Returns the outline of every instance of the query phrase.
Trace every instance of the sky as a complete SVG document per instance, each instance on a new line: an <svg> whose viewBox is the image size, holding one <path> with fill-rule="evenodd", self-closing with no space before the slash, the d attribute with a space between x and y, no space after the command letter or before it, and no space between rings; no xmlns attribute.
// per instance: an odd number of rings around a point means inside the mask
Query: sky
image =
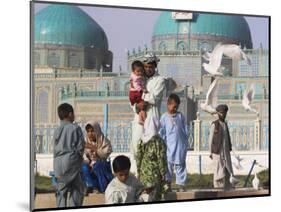
<svg viewBox="0 0 281 212"><path fill-rule="evenodd" d="M110 8L106 8L90 6L81 6L80 8L84 10L88 14L103 28L107 36L109 45L109 50L113 52L113 71L115 72L119 70L120 64L123 72L126 72L127 64L127 50L132 51L133 47L137 50L140 45L142 49L146 44L149 48L150 45L154 24L161 12L159 11L130 9ZM264 48L268 48L268 18L245 16L250 28L254 48L258 48L261 43ZM35 13L49 5L47 4L35 3Z"/></svg>

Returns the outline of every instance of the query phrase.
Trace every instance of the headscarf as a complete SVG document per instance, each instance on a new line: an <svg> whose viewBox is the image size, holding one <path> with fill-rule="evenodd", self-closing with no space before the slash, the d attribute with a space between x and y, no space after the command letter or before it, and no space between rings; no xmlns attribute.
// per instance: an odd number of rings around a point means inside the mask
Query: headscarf
<svg viewBox="0 0 281 212"><path fill-rule="evenodd" d="M107 159L108 157L112 152L112 148L110 140L106 137L104 135L98 122L90 122L86 124L86 126L89 125L92 127L95 135L97 147L97 154L100 159ZM87 141L88 142L90 142L88 138Z"/></svg>

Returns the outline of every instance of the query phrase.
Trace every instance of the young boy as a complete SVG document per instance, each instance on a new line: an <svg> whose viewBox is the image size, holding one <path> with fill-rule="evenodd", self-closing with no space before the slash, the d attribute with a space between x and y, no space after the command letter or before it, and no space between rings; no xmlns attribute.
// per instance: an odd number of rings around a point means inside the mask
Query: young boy
<svg viewBox="0 0 281 212"><path fill-rule="evenodd" d="M112 166L115 177L109 184L105 192L105 203L108 204L129 203L133 203L137 202L142 201L140 195L144 192L144 188L142 184L137 180L137 178L132 175L130 175L130 170L131 164L129 158L125 156L121 155L114 158Z"/></svg>
<svg viewBox="0 0 281 212"><path fill-rule="evenodd" d="M176 184L180 186L180 191L184 191L183 190L186 183L187 176L186 163L187 147L188 149L187 142L188 137L187 134L187 130L185 118L183 114L177 110L180 104L180 100L179 96L175 94L171 94L168 98L167 105L167 112L162 115L160 121L161 124L159 133L162 138L165 142L167 146L167 152L168 170L166 176L166 180L168 184L171 191L171 182L172 182L174 167L176 172Z"/></svg>
<svg viewBox="0 0 281 212"><path fill-rule="evenodd" d="M85 142L83 136L82 130L78 125L73 123L74 121L74 113L73 108L70 104L64 103L58 106L58 116L61 121L60 125L56 130L54 136L54 170L57 181L56 201L57 207L78 206L82 206L83 201L84 189L84 184L80 175L83 159L83 155ZM67 205L67 198L69 192L69 202Z"/></svg>
<svg viewBox="0 0 281 212"><path fill-rule="evenodd" d="M140 61L137 60L132 63L132 72L130 78L130 88L129 99L131 103L131 105L135 105L133 104L138 103L143 102L142 95L146 90L145 91L145 86L144 69L143 63ZM140 110L138 114L139 116L139 123L143 125L146 117L146 113L145 110Z"/></svg>
<svg viewBox="0 0 281 212"><path fill-rule="evenodd" d="M232 146L228 128L227 124L225 120L228 110L228 106L224 104L216 106L216 110L218 114L219 118L218 120L214 121L211 125L209 137L209 141L210 157L214 163L214 171L213 184L215 188L223 188L227 190L231 189L233 185L239 182L234 176L233 171L230 152L232 151Z"/></svg>

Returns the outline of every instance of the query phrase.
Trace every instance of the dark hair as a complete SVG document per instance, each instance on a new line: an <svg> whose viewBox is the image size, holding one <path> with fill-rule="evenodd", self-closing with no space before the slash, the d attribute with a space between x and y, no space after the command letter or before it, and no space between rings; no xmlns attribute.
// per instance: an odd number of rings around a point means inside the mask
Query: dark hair
<svg viewBox="0 0 281 212"><path fill-rule="evenodd" d="M173 93L169 95L168 99L168 103L172 102L170 101L175 101L179 106L180 102L180 99L178 95Z"/></svg>
<svg viewBox="0 0 281 212"><path fill-rule="evenodd" d="M88 124L85 126L85 130L88 132L89 129L93 129L93 126L90 124Z"/></svg>
<svg viewBox="0 0 281 212"><path fill-rule="evenodd" d="M68 117L69 115L69 113L74 113L73 107L69 104L67 103L63 103L59 105L57 109L58 115L60 120L62 120Z"/></svg>
<svg viewBox="0 0 281 212"><path fill-rule="evenodd" d="M137 67L145 68L144 67L144 66L142 62L138 60L137 60L133 61L133 62L131 66L132 70L133 70Z"/></svg>
<svg viewBox="0 0 281 212"><path fill-rule="evenodd" d="M228 110L228 106L225 104L221 104L217 106L216 109L217 112L222 111L223 111L227 112Z"/></svg>
<svg viewBox="0 0 281 212"><path fill-rule="evenodd" d="M127 156L121 155L119 156L117 156L113 161L112 165L114 173L120 172L121 171L130 170L131 164L130 160Z"/></svg>

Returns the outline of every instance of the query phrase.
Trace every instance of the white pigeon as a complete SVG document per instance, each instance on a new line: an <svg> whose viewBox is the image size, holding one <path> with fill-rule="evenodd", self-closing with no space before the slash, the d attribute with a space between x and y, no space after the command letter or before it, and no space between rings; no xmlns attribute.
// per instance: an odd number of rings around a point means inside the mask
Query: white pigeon
<svg viewBox="0 0 281 212"><path fill-rule="evenodd" d="M237 163L233 163L234 167L238 170L242 170L243 168L241 164L241 161L244 159L239 156L241 155L234 155L235 159L236 157Z"/></svg>
<svg viewBox="0 0 281 212"><path fill-rule="evenodd" d="M212 53L206 52L202 57L206 60L210 62L208 64L203 62L203 68L209 73L214 76L220 76L224 75L220 72L221 60L222 62L222 56L224 55L231 58L235 60L246 60L249 65L251 65L251 61L238 45L234 44L222 44L219 42L215 47Z"/></svg>
<svg viewBox="0 0 281 212"><path fill-rule="evenodd" d="M202 110L209 113L213 115L213 114L217 114L217 112L215 108L217 104L217 100L218 82L218 78L215 78L213 82L211 84L206 95L206 98L205 103L201 103L200 106Z"/></svg>
<svg viewBox="0 0 281 212"><path fill-rule="evenodd" d="M229 181L232 185L233 186L234 186L239 183L239 180L236 178L231 174Z"/></svg>
<svg viewBox="0 0 281 212"><path fill-rule="evenodd" d="M257 113L258 113L257 110L253 109L250 105L251 104L253 99L254 99L255 92L254 87L256 85L252 84L251 84L250 88L245 91L243 95L242 104L242 105L246 111L251 111Z"/></svg>
<svg viewBox="0 0 281 212"><path fill-rule="evenodd" d="M251 66L251 60L249 58L238 45L234 44L224 44L223 47L223 54L226 56L231 58L235 60L245 60L249 66L250 64Z"/></svg>
<svg viewBox="0 0 281 212"><path fill-rule="evenodd" d="M259 185L260 181L257 176L257 174L255 171L255 176L253 180L252 181L252 185L255 190L258 190L259 189Z"/></svg>
<svg viewBox="0 0 281 212"><path fill-rule="evenodd" d="M206 71L212 75L213 76L222 76L224 75L220 72L219 71L220 65L221 67L221 62L223 54L223 45L220 43L218 43L215 47L212 53L207 53L205 58L205 55L204 57L205 59L208 58L209 63L203 63L202 65L205 71Z"/></svg>

